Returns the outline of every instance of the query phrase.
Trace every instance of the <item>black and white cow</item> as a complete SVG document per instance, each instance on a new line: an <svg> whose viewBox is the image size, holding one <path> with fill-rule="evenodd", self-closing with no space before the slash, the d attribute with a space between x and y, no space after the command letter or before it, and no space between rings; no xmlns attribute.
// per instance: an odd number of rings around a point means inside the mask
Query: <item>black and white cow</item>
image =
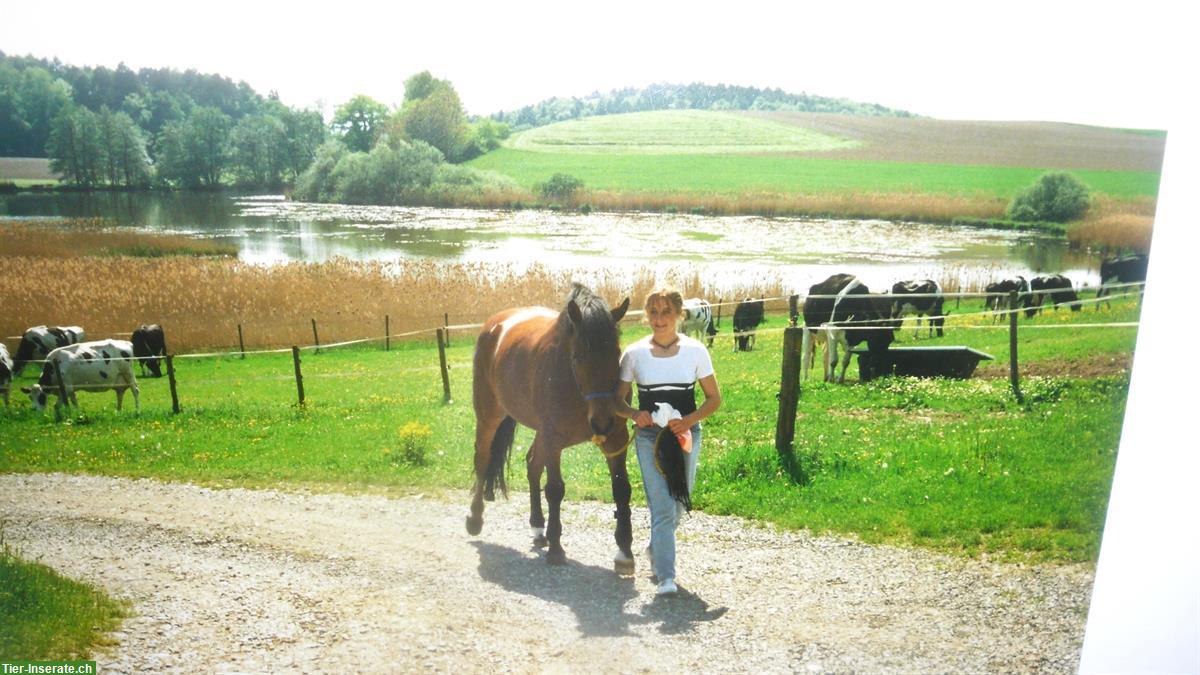
<svg viewBox="0 0 1200 675"><path fill-rule="evenodd" d="M912 296L910 297L897 297L893 302L891 310L891 318L900 319L912 313L917 316L917 329L914 333L914 338L918 336L922 316L929 316L929 334L932 338L935 328L938 337L944 336L944 299L940 285L931 279L896 282L890 291L893 296Z"/></svg>
<svg viewBox="0 0 1200 675"><path fill-rule="evenodd" d="M132 343L134 356L140 360L138 362L142 376L148 368L154 377L158 378L162 375L158 357L165 356L165 335L159 324L140 325L133 331L130 341Z"/></svg>
<svg viewBox="0 0 1200 675"><path fill-rule="evenodd" d="M747 298L736 306L733 318L734 336L734 351L752 351L756 340L756 329L764 320L764 301Z"/></svg>
<svg viewBox="0 0 1200 675"><path fill-rule="evenodd" d="M1101 284L1097 294L1097 301L1113 292L1111 285L1146 281L1148 270L1148 255L1140 254L1135 254L1117 258L1102 260L1100 268L1100 278Z"/></svg>
<svg viewBox="0 0 1200 675"><path fill-rule="evenodd" d="M1067 304L1073 312L1082 309L1078 303L1079 299L1075 291L1074 286L1070 279L1060 274L1038 276L1029 281L1032 293L1031 302L1037 312L1048 302L1052 303L1056 311L1060 304Z"/></svg>
<svg viewBox="0 0 1200 675"><path fill-rule="evenodd" d="M710 303L700 298L691 298L683 301L683 309L681 319L680 332L693 337L698 340L702 340L707 336L707 344L711 348L713 339L717 332L713 322L713 313Z"/></svg>
<svg viewBox="0 0 1200 675"><path fill-rule="evenodd" d="M867 342L870 364L880 361L894 339L894 333L900 322L891 319L891 297L883 294L871 294L868 287L852 274L837 274L809 288L809 297L805 300L803 314L806 328L802 348L802 377L807 377L807 373L812 364L817 341L825 344L824 381L833 382L838 360L838 348L842 348L841 369L836 381L844 382L845 372L851 357L850 349L860 343ZM860 379L869 379L873 373L860 373ZM860 372L864 366L864 360L860 358Z"/></svg>
<svg viewBox="0 0 1200 675"><path fill-rule="evenodd" d="M31 387L21 389L29 395L35 409L41 411L45 409L49 394L53 393L59 397L60 402L68 400L78 408L76 392L80 390L91 391L115 390L117 398L117 410L121 409L125 390L132 390L136 410L140 410L139 391L131 363L133 348L131 342L111 339L70 345L53 350L47 356L40 379ZM59 389L55 366L62 377L63 390Z"/></svg>
<svg viewBox="0 0 1200 675"><path fill-rule="evenodd" d="M1006 310L1016 310L1024 308L1028 317L1036 312L1036 308L1031 308L1030 283L1023 276L1017 275L998 282L989 283L985 288L987 295L985 302L985 308L994 312L993 322L998 321L1002 316L1001 311ZM1013 291L1017 292L1016 306L1010 307L1010 295Z"/></svg>
<svg viewBox="0 0 1200 675"><path fill-rule="evenodd" d="M83 329L77 326L57 327L49 327L43 325L30 328L25 331L14 358L13 374L18 377L29 362L43 359L53 350L60 347L81 342L85 339L85 333Z"/></svg>
<svg viewBox="0 0 1200 675"><path fill-rule="evenodd" d="M9 392L13 375L13 362L10 356L6 345L0 342L0 389L6 408L9 404Z"/></svg>

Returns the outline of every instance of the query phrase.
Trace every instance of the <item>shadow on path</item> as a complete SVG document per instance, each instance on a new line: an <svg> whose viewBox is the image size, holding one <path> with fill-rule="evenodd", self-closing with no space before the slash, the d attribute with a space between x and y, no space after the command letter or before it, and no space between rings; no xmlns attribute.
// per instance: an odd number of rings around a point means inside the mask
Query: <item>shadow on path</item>
<svg viewBox="0 0 1200 675"><path fill-rule="evenodd" d="M570 560L563 566L548 565L543 557L530 557L515 549L475 540L472 544L478 551L480 577L507 590L566 606L575 614L579 629L585 636L616 636L631 635L630 626L661 622L660 632L667 634L683 633L693 629L696 622L711 621L724 615L728 608L708 609L708 604L695 594L683 590L675 597L655 598L637 615L625 611L626 603L638 596L632 577L618 577L611 569L583 564Z"/></svg>

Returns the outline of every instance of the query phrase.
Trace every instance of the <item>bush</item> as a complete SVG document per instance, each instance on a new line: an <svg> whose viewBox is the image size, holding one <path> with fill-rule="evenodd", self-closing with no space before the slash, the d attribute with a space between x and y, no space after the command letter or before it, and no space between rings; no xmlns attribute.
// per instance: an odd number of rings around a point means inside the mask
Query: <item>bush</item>
<svg viewBox="0 0 1200 675"><path fill-rule="evenodd" d="M1090 204L1090 196L1088 188L1078 179L1069 173L1061 172L1051 172L1042 175L1031 187L1016 196L1008 207L1007 216L1013 220L1029 222L1036 221L1046 221L1062 223L1077 219L1086 212Z"/></svg>
<svg viewBox="0 0 1200 675"><path fill-rule="evenodd" d="M554 173L547 182L540 185L539 190L542 197L546 199L556 199L569 200L578 190L582 189L584 184L582 180L569 174L559 173Z"/></svg>

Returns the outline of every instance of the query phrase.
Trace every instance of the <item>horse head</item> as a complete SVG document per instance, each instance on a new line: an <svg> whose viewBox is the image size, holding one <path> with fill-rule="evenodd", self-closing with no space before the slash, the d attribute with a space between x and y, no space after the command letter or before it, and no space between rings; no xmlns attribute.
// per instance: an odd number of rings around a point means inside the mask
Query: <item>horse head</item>
<svg viewBox="0 0 1200 675"><path fill-rule="evenodd" d="M586 403L588 421L593 434L593 442L600 444L622 421L616 414L615 392L618 383L620 352L618 323L628 310L630 299L626 298L618 308L610 311L603 299L576 283L567 304L566 313L569 338L567 342L571 366L580 393Z"/></svg>

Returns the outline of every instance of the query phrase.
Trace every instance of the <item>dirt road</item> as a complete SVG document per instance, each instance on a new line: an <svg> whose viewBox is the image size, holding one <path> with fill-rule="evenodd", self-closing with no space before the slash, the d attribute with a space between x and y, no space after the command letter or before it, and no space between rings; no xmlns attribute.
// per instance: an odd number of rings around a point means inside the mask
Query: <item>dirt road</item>
<svg viewBox="0 0 1200 675"><path fill-rule="evenodd" d="M928 553L758 528L738 519L692 514L680 528L679 581L683 594L657 600L644 557L633 579L613 575L612 507L568 501L564 508L566 566L550 567L529 543L524 495L489 505L482 536L471 538L464 531L467 494L397 499L236 489L212 490L179 483L56 475L0 475L0 512L6 539L25 555L132 602L134 614L114 636L118 645L96 656L103 672L417 671L754 672L1073 672L1077 668L1093 574L1091 567L1024 567L960 561ZM635 547L644 547L648 532L645 511L634 509Z"/></svg>

